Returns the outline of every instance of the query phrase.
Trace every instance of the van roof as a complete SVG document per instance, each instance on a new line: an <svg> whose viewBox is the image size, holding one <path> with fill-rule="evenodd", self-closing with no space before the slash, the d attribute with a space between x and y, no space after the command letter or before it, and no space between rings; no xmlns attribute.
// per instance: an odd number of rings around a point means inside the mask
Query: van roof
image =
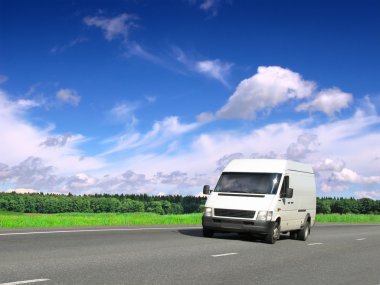
<svg viewBox="0 0 380 285"><path fill-rule="evenodd" d="M311 165L306 164L293 161L289 160L271 159L235 159L230 162L225 168L223 172L248 172L271 173L282 173L286 170L292 170L301 172L305 172L313 174L313 170Z"/></svg>

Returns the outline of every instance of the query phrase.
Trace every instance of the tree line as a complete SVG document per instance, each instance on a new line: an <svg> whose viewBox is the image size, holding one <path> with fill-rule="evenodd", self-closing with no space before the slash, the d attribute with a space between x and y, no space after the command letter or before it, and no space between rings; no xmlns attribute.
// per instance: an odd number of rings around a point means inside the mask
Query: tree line
<svg viewBox="0 0 380 285"><path fill-rule="evenodd" d="M71 212L100 213L109 212L118 213L141 212L150 212L160 214L184 214L201 212L204 206L206 199L201 197L176 195L160 196L151 196L144 194L132 194L128 195L120 194L100 194L79 196L70 194L66 195L35 193L28 194L4 193L0 193L0 211L7 211L31 213L58 213Z"/></svg>
<svg viewBox="0 0 380 285"><path fill-rule="evenodd" d="M380 200L374 200L367 198L356 199L352 198L336 198L324 197L322 198L317 198L317 213L327 214L332 213L344 214L348 213L359 214L380 214Z"/></svg>
<svg viewBox="0 0 380 285"><path fill-rule="evenodd" d="M207 199L203 197L173 195L163 196L151 196L144 194L100 194L79 196L70 194L64 195L37 193L28 194L4 193L0 193L0 211L7 211L31 213L60 213L69 212L100 213L109 212L118 213L141 212L150 212L160 214L180 214L197 213L201 212ZM347 213L362 214L380 214L380 200L374 200L367 198L358 199L350 198L317 198L317 213L329 214L330 213L336 213L343 214Z"/></svg>

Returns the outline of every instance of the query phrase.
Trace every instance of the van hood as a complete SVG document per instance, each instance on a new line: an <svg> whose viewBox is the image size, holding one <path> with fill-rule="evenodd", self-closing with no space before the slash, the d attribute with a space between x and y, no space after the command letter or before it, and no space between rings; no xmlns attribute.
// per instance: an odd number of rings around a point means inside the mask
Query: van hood
<svg viewBox="0 0 380 285"><path fill-rule="evenodd" d="M273 210L268 208L273 205L273 199L275 199L276 195L245 195L241 194L216 192L212 192L209 196L205 205L207 207L227 209L234 209L255 211L266 210Z"/></svg>

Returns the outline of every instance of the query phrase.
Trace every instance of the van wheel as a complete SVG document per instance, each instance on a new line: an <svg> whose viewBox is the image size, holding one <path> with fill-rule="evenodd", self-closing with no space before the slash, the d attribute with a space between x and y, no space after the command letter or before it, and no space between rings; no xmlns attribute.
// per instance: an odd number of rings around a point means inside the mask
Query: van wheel
<svg viewBox="0 0 380 285"><path fill-rule="evenodd" d="M306 241L310 233L310 225L308 221L307 221L304 227L300 230L299 231L298 235L298 239L302 241Z"/></svg>
<svg viewBox="0 0 380 285"><path fill-rule="evenodd" d="M280 228L278 222L276 222L273 227L271 232L265 237L265 241L270 244L274 244L280 237Z"/></svg>
<svg viewBox="0 0 380 285"><path fill-rule="evenodd" d="M212 238L214 234L214 231L206 228L203 228L203 237Z"/></svg>
<svg viewBox="0 0 380 285"><path fill-rule="evenodd" d="M291 231L290 234L290 239L296 240L297 238L298 240L298 232L296 231Z"/></svg>

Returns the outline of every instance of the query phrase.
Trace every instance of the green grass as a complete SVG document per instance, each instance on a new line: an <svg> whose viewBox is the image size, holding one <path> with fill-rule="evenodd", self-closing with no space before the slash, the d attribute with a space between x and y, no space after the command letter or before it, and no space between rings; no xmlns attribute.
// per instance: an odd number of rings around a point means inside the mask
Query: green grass
<svg viewBox="0 0 380 285"><path fill-rule="evenodd" d="M40 227L55 227L78 226L107 226L142 225L154 225L177 224L201 224L201 214L168 215L161 215L150 213L128 213L124 214L112 213L71 213L49 214L32 214L22 213L0 212L0 228Z"/></svg>
<svg viewBox="0 0 380 285"><path fill-rule="evenodd" d="M380 222L380 216L378 213L377 215L373 214L322 214L318 214L316 217L316 221L322 223L336 222L339 223L376 223Z"/></svg>
<svg viewBox="0 0 380 285"><path fill-rule="evenodd" d="M201 224L201 214L167 215L161 215L150 213L129 213L125 214L111 213L72 213L50 214L34 214L7 212L0 212L0 228L40 227L55 227L78 226L108 226L143 225L191 224ZM365 215L345 214L341 215L337 214L319 214L316 218L318 223L338 222L341 223L367 223L380 222L380 215Z"/></svg>

